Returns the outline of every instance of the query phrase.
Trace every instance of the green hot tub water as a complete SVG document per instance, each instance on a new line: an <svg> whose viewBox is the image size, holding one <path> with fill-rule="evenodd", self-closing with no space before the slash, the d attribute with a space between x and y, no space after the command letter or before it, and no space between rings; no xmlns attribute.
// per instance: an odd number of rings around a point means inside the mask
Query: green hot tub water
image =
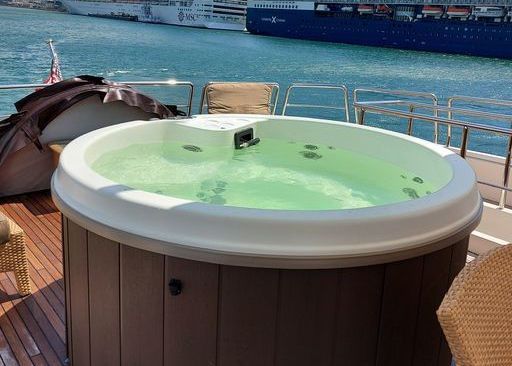
<svg viewBox="0 0 512 366"><path fill-rule="evenodd" d="M105 153L92 164L92 168L104 177L131 188L189 200L221 205L267 209L304 210L322 210L359 208L393 203L422 197L438 189L420 176L384 161L335 147L292 141L285 141L265 138L257 145L238 150L228 147L196 146L189 143L170 142L147 144L134 144L122 149Z"/></svg>

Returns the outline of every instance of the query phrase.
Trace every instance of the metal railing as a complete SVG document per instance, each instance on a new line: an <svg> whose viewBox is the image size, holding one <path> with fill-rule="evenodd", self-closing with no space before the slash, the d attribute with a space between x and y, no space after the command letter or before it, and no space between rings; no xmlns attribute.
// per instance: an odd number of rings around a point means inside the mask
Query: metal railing
<svg viewBox="0 0 512 366"><path fill-rule="evenodd" d="M439 144L439 125L446 126L446 146L451 148L453 126L461 129L461 140L459 150L461 157L466 158L470 131L473 130L507 136L508 140L503 171L502 184L496 184L484 181L478 183L501 190L499 208L504 208L507 200L507 192L512 192L510 186L510 179L512 156L512 114L497 113L464 108L453 107L456 102L462 102L485 106L512 107L512 101L500 100L474 97L456 96L447 99L447 106L439 105L437 96L432 93L396 90L358 88L353 91L353 104L356 123L364 125L366 113L373 113L407 119L407 134L413 136L414 121L430 122L434 127L434 142ZM350 110L348 96L348 88L344 85L294 83L287 88L281 115L286 115L288 108L310 108L338 110L344 110L344 117L347 123L350 119ZM343 107L332 105L323 105L296 103L290 103L292 91L298 89L341 90ZM169 81L127 81L118 83L135 86L180 87L189 88L187 104L181 104L177 107L186 107L188 116L192 115L192 105L194 93L194 86L191 82L183 81L167 80ZM465 121L453 118L455 114L466 116L505 121L511 124L509 128ZM16 84L12 85L0 85L0 91L5 90L45 88L48 84ZM272 94L269 104L271 108L271 113L275 115L279 94L279 85L275 83L261 83L272 86ZM384 96L387 100L371 100L361 101L362 96L369 94ZM214 82L205 85L202 92L199 112L203 112L206 95L206 88ZM419 110L431 111L431 114L418 113ZM413 100L428 100L429 104ZM391 96L398 99L389 99Z"/></svg>
<svg viewBox="0 0 512 366"><path fill-rule="evenodd" d="M392 90L372 88L356 88L353 93L354 105L358 103L360 95L364 93L367 94L376 94L394 97L403 97L421 99L427 99L431 101L433 106L438 106L438 98L435 94L426 92L419 92L403 90ZM356 123L359 123L359 119L364 119L364 110L358 111L355 107L354 109ZM439 127L437 123L434 123L434 142L438 144L439 138ZM386 101L381 101L381 103L391 104L395 104L398 102L404 102L401 100L390 100ZM409 119L408 127L408 131L412 132L413 119ZM409 106L409 112L413 113L416 109L412 106ZM437 110L434 110L434 116L438 116Z"/></svg>
<svg viewBox="0 0 512 366"><path fill-rule="evenodd" d="M131 86L145 86L168 87L185 87L189 89L187 101L187 104L178 104L177 107L180 108L187 107L187 115L190 116L192 112L192 103L194 92L194 86L192 82L186 81L166 80L168 81L130 81L116 82L120 84ZM50 85L48 84L13 84L11 85L0 85L0 91L5 90L28 89L33 89L44 88ZM0 116L0 119L7 117L8 116Z"/></svg>
<svg viewBox="0 0 512 366"><path fill-rule="evenodd" d="M280 87L278 83L272 82L247 82L251 84L267 85L271 87L272 91L270 96L269 103L270 110L272 115L275 115L276 111L277 105L279 98ZM220 84L241 84L241 82L228 82L215 81L206 83L202 90L199 108L199 114L203 114L204 108L208 106L208 98L206 93L208 88L213 85Z"/></svg>
<svg viewBox="0 0 512 366"><path fill-rule="evenodd" d="M345 121L349 122L350 118L349 102L348 97L348 88L344 85L322 84L293 83L287 88L285 96L283 108L281 114L286 116L286 112L289 107L298 108L312 108L321 109L340 110L344 110L344 115ZM333 90L338 90L342 92L343 96L342 103L343 101L343 107L339 107L331 105L320 105L297 103L290 103L290 98L292 91L297 89L310 89Z"/></svg>
<svg viewBox="0 0 512 366"><path fill-rule="evenodd" d="M356 100L354 103L354 108L358 117L357 122L362 125L365 123L365 114L368 112L404 118L408 118L408 134L412 136L412 124L414 120L429 122L437 126L441 124L450 128L455 126L462 128L460 151L459 153L461 157L466 158L470 130L474 130L508 136L508 141L503 171L502 185L479 180L478 183L502 190L499 202L499 208L505 208L507 197L507 192L512 192L512 188L509 187L510 166L512 161L512 128L507 128L453 119L453 113L492 118L499 118L512 121L512 116L508 115L495 113L478 111L420 103L413 103L404 100L388 101L371 101L363 102ZM433 116L414 112L415 110L420 109L431 109L435 112ZM388 108L390 105L411 107L407 111L396 109ZM450 118L440 117L438 112L447 112ZM451 147L449 139L447 145Z"/></svg>
<svg viewBox="0 0 512 366"><path fill-rule="evenodd" d="M478 97L458 96L453 96L448 99L447 103L448 107L452 108L457 101L468 103L472 103L474 106L479 105L485 107L491 106L498 107L512 107L512 101L506 100L501 100L485 98ZM448 145L451 138L451 127L448 127L447 136L448 142L447 140ZM448 118L453 118L453 112L449 111L448 114ZM490 116L484 112L481 116L486 117L493 118L493 116ZM499 114L498 115L497 119L501 119L503 115ZM509 116L511 123L512 121L512 116Z"/></svg>
<svg viewBox="0 0 512 366"><path fill-rule="evenodd" d="M154 86L161 87L159 86L168 87L187 87L189 90L187 101L187 104L177 104L177 108L183 107L187 107L187 116L191 116L192 112L192 105L194 93L194 84L188 81L166 80L168 81L143 81L123 82L119 82L131 86Z"/></svg>

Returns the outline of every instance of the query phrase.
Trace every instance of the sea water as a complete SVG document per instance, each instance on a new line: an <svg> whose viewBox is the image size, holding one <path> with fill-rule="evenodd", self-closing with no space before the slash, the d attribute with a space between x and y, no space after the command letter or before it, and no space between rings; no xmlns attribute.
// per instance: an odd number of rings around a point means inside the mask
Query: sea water
<svg viewBox="0 0 512 366"><path fill-rule="evenodd" d="M190 80L198 90L209 81L271 81L281 84L281 94L278 111L282 109L284 90L291 82L345 84L352 90L359 87L369 87L410 90L435 93L443 104L448 96L459 95L508 99L512 99L512 60L505 60L328 43L250 35L243 32L213 30L106 19L0 6L0 84L15 84L41 82L48 76L51 58L46 41L52 37L59 56L64 78L85 74L98 75L115 81L138 80ZM507 141L504 136L473 131L469 140L470 149L504 156ZM339 91L305 91L303 96L298 89L300 103L339 106L341 101ZM187 89L138 87L144 92L154 96L166 104L180 104L186 102ZM407 132L407 120L367 113L367 124L403 132ZM344 115L338 110L289 108L287 114L341 120ZM33 90L22 90L0 92L0 114L9 114L15 111L13 103ZM414 135L431 140L433 136L432 124L415 120ZM496 124L506 128L511 125L502 121L477 120L473 122ZM454 129L453 144L460 144L460 130ZM196 113L200 95L199 91L194 100Z"/></svg>
<svg viewBox="0 0 512 366"><path fill-rule="evenodd" d="M135 189L210 204L267 209L302 210L324 210L357 208L388 204L422 197L438 189L419 175L384 161L336 147L296 141L287 141L265 138L257 145L238 150L228 147L200 146L182 142L170 142L133 145L106 153L92 163L92 167L96 172L113 181Z"/></svg>

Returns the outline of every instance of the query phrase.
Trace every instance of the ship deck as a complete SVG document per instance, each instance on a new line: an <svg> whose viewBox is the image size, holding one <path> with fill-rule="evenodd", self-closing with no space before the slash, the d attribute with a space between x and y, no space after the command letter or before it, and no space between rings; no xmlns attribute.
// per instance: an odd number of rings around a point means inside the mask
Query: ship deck
<svg viewBox="0 0 512 366"><path fill-rule="evenodd" d="M65 363L66 349L64 289L61 235L61 215L52 202L49 192L37 192L35 193L0 199L0 210L19 225L25 231L32 288L32 295L21 299L18 294L13 273L0 273L0 365L57 365Z"/></svg>

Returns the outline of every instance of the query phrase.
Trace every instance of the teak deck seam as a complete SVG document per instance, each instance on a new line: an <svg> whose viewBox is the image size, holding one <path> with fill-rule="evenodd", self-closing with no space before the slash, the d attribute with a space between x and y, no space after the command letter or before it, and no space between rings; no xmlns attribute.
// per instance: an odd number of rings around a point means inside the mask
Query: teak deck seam
<svg viewBox="0 0 512 366"><path fill-rule="evenodd" d="M66 358L65 329L65 319L63 269L60 214L52 202L50 192L36 192L34 193L0 199L0 211L15 221L25 231L30 272L33 294L25 298L20 298L17 293L16 283L12 273L0 274L0 365L63 365Z"/></svg>

